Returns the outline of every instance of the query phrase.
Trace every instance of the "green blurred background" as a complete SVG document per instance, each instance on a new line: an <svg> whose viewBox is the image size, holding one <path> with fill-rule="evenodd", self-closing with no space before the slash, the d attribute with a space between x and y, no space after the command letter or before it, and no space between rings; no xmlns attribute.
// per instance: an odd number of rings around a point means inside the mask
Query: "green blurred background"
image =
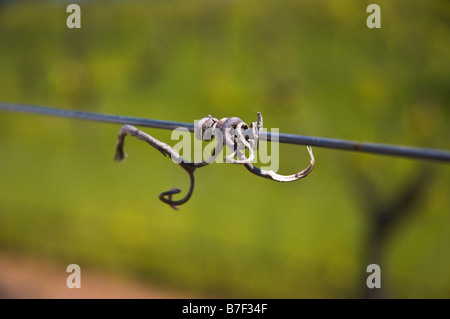
<svg viewBox="0 0 450 319"><path fill-rule="evenodd" d="M372 262L382 266L381 296L391 298L450 298L450 170L445 164L314 148L317 166L307 179L284 185L250 175L241 165L211 165L196 171L196 186L192 199L177 212L158 200L157 194L174 186L187 190L187 174L155 150L133 139L127 141L128 160L121 164L112 161L119 125L0 112L0 251L92 267L102 271L203 296L246 298L341 298L366 296L366 266ZM256 111L263 112L265 126L289 133L449 149L450 125L450 1L375 1L381 8L382 29L368 29L366 7L374 1L205 1L81 1L81 30L66 28L66 2L19 1L0 6L0 101L11 102L186 122L211 114L216 117L238 116L248 123L256 120ZM304 146L280 145L280 173L293 173L307 166L308 155ZM398 213L403 215L386 232L377 233L375 224L384 225L375 217ZM155 137L173 145L169 130L143 129ZM407 191L413 192L395 207L394 203Z"/></svg>

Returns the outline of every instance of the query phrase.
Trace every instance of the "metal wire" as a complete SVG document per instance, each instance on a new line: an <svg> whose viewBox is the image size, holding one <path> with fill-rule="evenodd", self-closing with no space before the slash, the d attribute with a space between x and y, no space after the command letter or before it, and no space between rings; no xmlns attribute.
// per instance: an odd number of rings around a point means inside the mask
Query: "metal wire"
<svg viewBox="0 0 450 319"><path fill-rule="evenodd" d="M261 140L276 141L280 143L315 146L319 147L362 152L385 155L397 156L409 158L438 160L439 161L450 162L450 152L446 150L442 150L394 145L354 141L339 139L308 136L279 133L261 132L259 137ZM193 133L195 124L169 121L131 117L70 110L28 105L4 103L0 103L0 110L30 113L94 121L122 124L129 124L139 126L173 130L180 127L186 128Z"/></svg>

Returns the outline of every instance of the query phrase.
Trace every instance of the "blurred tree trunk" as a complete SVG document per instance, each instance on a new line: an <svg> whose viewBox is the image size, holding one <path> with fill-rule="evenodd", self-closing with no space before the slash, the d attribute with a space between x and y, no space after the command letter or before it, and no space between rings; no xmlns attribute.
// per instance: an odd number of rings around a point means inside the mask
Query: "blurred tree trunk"
<svg viewBox="0 0 450 319"><path fill-rule="evenodd" d="M402 188L398 190L397 194L389 199L385 199L374 183L364 171L360 170L353 184L362 202L363 209L368 219L368 225L366 241L364 245L363 262L363 271L359 295L363 298L387 298L389 293L388 289L389 283L384 280L383 271L385 263L386 244L390 236L400 222L409 217L414 210L413 208L425 198L427 188L431 183L434 178L433 171L427 166L420 166L409 178ZM381 268L381 288L373 288L371 289L366 286L367 277L371 274L366 272L366 267L371 264L378 264Z"/></svg>

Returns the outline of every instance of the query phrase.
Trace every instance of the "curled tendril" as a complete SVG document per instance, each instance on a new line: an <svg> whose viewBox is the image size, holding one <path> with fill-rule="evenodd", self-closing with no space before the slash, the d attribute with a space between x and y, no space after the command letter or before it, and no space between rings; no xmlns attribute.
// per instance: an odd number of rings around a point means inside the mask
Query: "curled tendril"
<svg viewBox="0 0 450 319"><path fill-rule="evenodd" d="M176 162L185 170L188 172L190 179L190 187L188 192L181 200L173 200L172 196L181 192L179 188L173 188L168 191L164 192L159 195L159 199L173 208L178 210L178 205L182 205L188 201L192 195L195 183L194 172L197 167L195 163L187 161L180 156L178 152L168 145L160 141L130 125L125 125L120 129L116 146L116 150L115 161L122 161L126 156L124 149L124 142L127 135L133 136L140 140L144 141L161 152L165 156L169 155Z"/></svg>
<svg viewBox="0 0 450 319"><path fill-rule="evenodd" d="M216 138L217 142L216 146L211 156L207 159L201 162L197 163L186 160L174 149L165 143L160 141L130 125L124 125L120 130L117 138L115 161L122 161L126 156L124 149L124 140L127 135L133 136L140 140L144 141L166 156L168 155L189 174L190 182L190 187L187 193L182 199L174 200L173 195L178 194L182 191L178 188L173 188L160 194L158 199L176 209L189 200L193 192L195 183L194 172L197 168L205 166L213 162L222 150L224 145L231 149L232 153L225 157L227 163L241 164L252 173L258 176L280 182L291 182L306 177L313 169L315 161L311 147L307 145L307 149L310 156L310 163L307 168L295 174L289 175L281 175L271 171L262 170L251 163L255 157L255 152L259 146L259 133L262 129L263 125L262 115L258 111L257 116L257 122L252 122L250 127L239 118L236 117L217 119L209 115L201 119L196 125L194 131L196 138L207 141ZM248 148L250 156L246 157L244 153Z"/></svg>

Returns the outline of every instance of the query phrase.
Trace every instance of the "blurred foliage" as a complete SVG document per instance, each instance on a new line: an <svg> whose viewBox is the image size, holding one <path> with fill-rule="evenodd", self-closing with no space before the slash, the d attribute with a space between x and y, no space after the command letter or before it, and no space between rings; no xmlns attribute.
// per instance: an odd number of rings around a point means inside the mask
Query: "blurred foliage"
<svg viewBox="0 0 450 319"><path fill-rule="evenodd" d="M377 1L382 10L382 29L373 30L366 27L368 1L251 1L203 1L82 1L82 29L72 31L66 27L66 3L22 1L0 6L0 99L4 101L186 122L211 114L216 117L238 116L248 123L255 120L257 110L263 113L266 128L279 127L281 132L450 149L450 3L446 1ZM365 174L376 184L383 199L392 198L421 164L416 161L314 148L317 166L308 178L294 183L281 184L257 178L238 165L211 165L196 172L197 184L192 199L177 212L159 201L156 195L174 186L188 187L187 174L156 151L130 138L127 143L128 160L120 164L113 162L115 139L120 126L31 115L0 112L0 248L90 266L205 295L232 297L310 298L355 297L365 282L360 280L367 266L365 259L368 218L356 190L359 174ZM386 261L381 264L383 287L390 297L450 297L450 173L446 164L429 163L430 169L438 172L423 201L414 207L413 214L394 229L386 249ZM281 173L295 172L307 166L308 156L305 147L280 145ZM172 144L169 131L146 129L151 135Z"/></svg>

